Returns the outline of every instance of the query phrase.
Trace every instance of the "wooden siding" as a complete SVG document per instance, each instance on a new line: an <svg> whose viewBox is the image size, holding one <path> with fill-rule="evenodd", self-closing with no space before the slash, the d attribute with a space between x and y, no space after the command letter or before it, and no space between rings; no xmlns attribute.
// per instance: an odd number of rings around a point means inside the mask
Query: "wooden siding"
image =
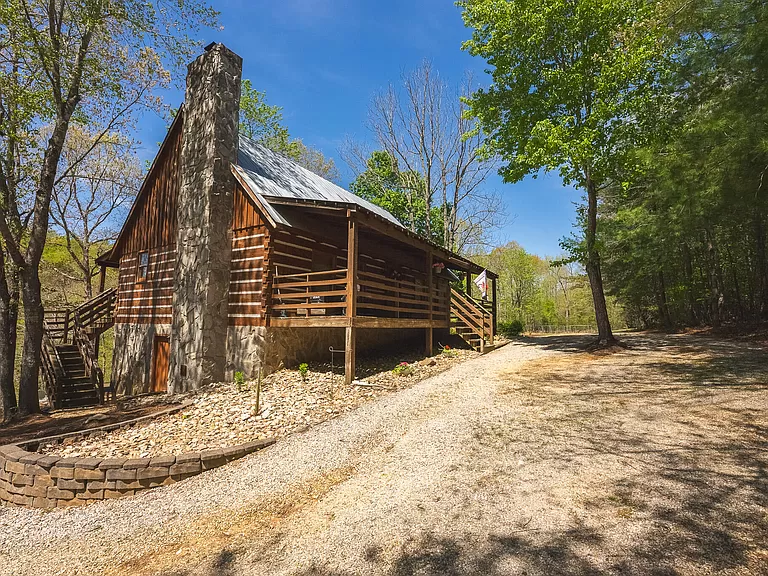
<svg viewBox="0 0 768 576"><path fill-rule="evenodd" d="M114 256L119 258L118 296L115 321L119 323L147 323L170 324L172 319L173 283L176 255L176 210L180 177L180 164L182 125L180 120L175 122L143 184L142 188L115 247ZM147 251L149 255L149 268L146 280L140 281L137 276L137 267L139 252Z"/></svg>
<svg viewBox="0 0 768 576"><path fill-rule="evenodd" d="M233 230L228 310L229 325L250 326L266 326L267 292L265 288L268 280L270 232L256 207L238 185L234 194Z"/></svg>
<svg viewBox="0 0 768 576"><path fill-rule="evenodd" d="M115 317L116 323L143 323L170 324L172 319L173 288L176 253L175 245L168 245L149 250L149 267L146 281L137 281L138 253L122 257L120 261L118 284L118 296Z"/></svg>
<svg viewBox="0 0 768 576"><path fill-rule="evenodd" d="M182 122L176 122L144 183L142 189L122 231L116 249L115 256L121 258L128 255L134 255L139 251L174 245L176 241L176 212L178 193L180 185L180 163L182 131Z"/></svg>

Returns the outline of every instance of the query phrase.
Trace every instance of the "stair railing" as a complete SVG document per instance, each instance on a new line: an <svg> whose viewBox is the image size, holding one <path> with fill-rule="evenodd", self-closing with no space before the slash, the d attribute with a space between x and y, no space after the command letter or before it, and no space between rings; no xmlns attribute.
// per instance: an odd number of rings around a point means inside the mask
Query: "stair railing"
<svg viewBox="0 0 768 576"><path fill-rule="evenodd" d="M79 319L80 326L83 328L88 328L95 325L99 328L107 328L112 325L113 317L117 294L117 289L113 288L103 292L95 297L78 306L73 312L73 316ZM105 318L107 322L102 322Z"/></svg>
<svg viewBox="0 0 768 576"><path fill-rule="evenodd" d="M61 359L54 343L50 335L52 331L45 320L43 322L43 334L41 356L41 365L44 382L51 407L57 409L61 408L62 400L62 383L66 376Z"/></svg>
<svg viewBox="0 0 768 576"><path fill-rule="evenodd" d="M480 341L480 352L484 351L486 339L489 343L493 343L493 322L492 313L481 303L472 298L466 294L452 288L451 291L451 310L452 314L456 319L458 324L466 328L479 337Z"/></svg>
<svg viewBox="0 0 768 576"><path fill-rule="evenodd" d="M103 405L104 399L104 375L102 370L98 364L98 358L93 343L86 332L82 323L79 313L75 310L74 317L73 339L78 348L79 352L84 364L86 376L90 379L91 383L98 392L99 396L99 403Z"/></svg>

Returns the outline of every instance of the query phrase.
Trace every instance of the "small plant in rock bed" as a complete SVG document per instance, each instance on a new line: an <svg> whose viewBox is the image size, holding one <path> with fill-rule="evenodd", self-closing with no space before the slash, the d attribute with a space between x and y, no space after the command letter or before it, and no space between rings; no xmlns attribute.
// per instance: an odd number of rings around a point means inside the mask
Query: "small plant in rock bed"
<svg viewBox="0 0 768 576"><path fill-rule="evenodd" d="M441 352L442 355L451 357L456 355L456 350L449 346L450 345L446 345L442 347Z"/></svg>
<svg viewBox="0 0 768 576"><path fill-rule="evenodd" d="M400 362L392 371L395 375L402 376L406 376L413 373L414 369L408 362Z"/></svg>
<svg viewBox="0 0 768 576"><path fill-rule="evenodd" d="M245 388L245 377L243 371L238 371L234 373L234 381L236 388L238 392L242 392Z"/></svg>
<svg viewBox="0 0 768 576"><path fill-rule="evenodd" d="M307 378L309 367L307 363L301 363L298 368L299 371L302 379L305 383Z"/></svg>

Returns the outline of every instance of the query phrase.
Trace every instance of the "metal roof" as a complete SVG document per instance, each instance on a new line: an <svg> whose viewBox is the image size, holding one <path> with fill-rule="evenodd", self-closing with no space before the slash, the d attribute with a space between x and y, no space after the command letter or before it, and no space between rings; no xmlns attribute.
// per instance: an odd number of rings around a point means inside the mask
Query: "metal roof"
<svg viewBox="0 0 768 576"><path fill-rule="evenodd" d="M254 193L269 202L270 198L278 199L282 198L300 200L334 202L358 205L380 216L402 228L406 228L393 215L386 210L358 196L306 169L289 159L240 134L238 156L238 172L247 182ZM277 213L272 215L280 222L281 217Z"/></svg>

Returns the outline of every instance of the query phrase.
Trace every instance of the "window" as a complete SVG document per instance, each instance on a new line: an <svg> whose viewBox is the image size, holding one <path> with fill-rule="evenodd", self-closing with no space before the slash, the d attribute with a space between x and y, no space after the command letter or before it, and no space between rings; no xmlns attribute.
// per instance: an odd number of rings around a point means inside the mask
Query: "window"
<svg viewBox="0 0 768 576"><path fill-rule="evenodd" d="M143 251L138 254L137 281L143 281L147 279L149 264L149 255L147 251Z"/></svg>

